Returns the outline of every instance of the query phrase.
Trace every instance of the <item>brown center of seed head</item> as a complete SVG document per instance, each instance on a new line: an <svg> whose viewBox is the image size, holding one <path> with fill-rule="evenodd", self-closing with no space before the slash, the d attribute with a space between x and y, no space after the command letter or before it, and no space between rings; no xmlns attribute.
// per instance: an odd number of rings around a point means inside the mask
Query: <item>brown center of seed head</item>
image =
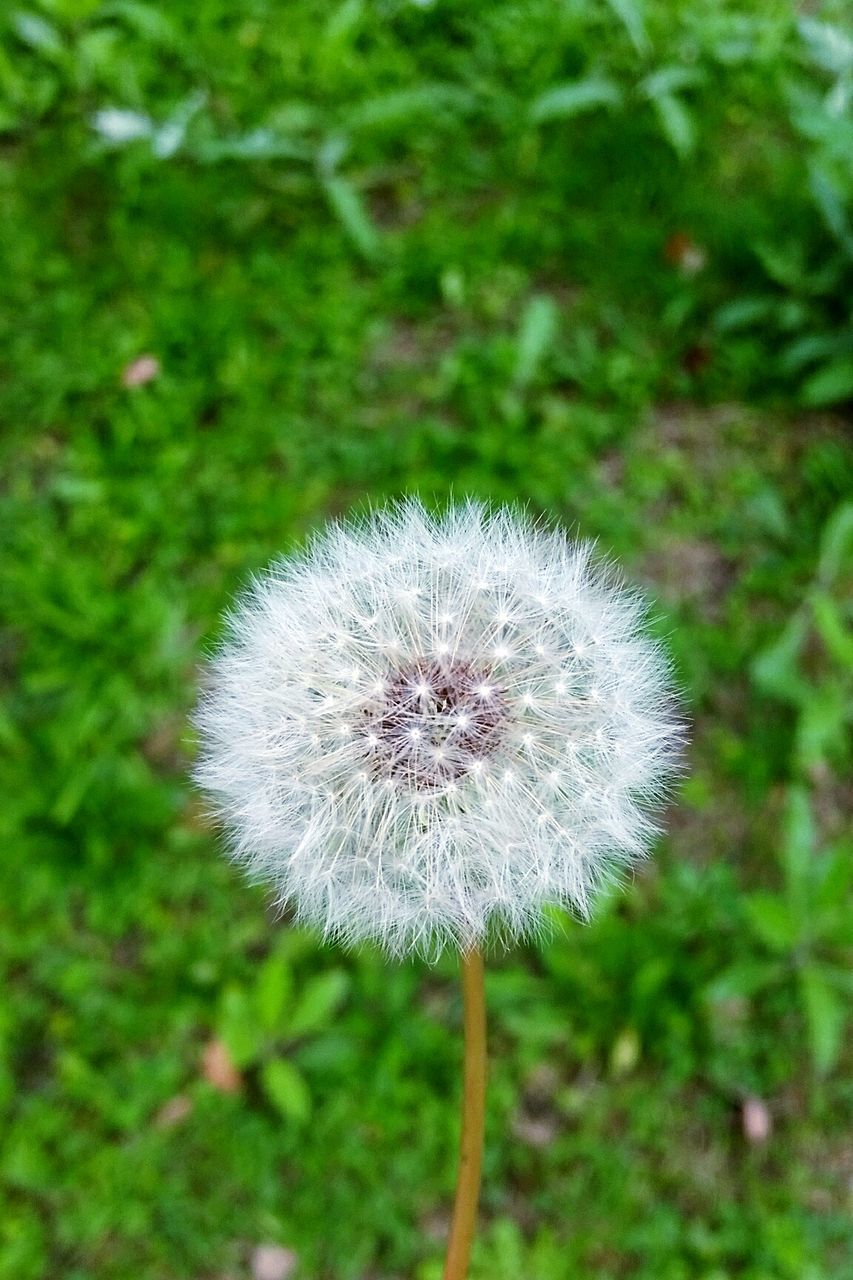
<svg viewBox="0 0 853 1280"><path fill-rule="evenodd" d="M424 657L388 673L383 691L366 711L363 730L376 773L405 782L415 790L437 790L457 781L484 761L498 747L508 715L504 693L489 671L458 658Z"/></svg>

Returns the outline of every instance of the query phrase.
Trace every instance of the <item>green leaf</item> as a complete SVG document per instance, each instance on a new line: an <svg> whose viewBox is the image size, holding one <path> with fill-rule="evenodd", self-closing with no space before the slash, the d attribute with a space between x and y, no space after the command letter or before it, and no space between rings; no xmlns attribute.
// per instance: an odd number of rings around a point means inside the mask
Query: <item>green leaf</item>
<svg viewBox="0 0 853 1280"><path fill-rule="evenodd" d="M622 23L637 53L642 55L649 50L649 42L645 27L645 7L641 0L607 0L608 5Z"/></svg>
<svg viewBox="0 0 853 1280"><path fill-rule="evenodd" d="M178 30L163 9L135 0L114 0L99 10L99 19L116 18L122 19L144 40L152 44L159 44L166 48L178 48L181 40Z"/></svg>
<svg viewBox="0 0 853 1280"><path fill-rule="evenodd" d="M800 399L803 404L812 407L820 407L841 402L853 397L853 357L843 356L822 366L803 383L800 392Z"/></svg>
<svg viewBox="0 0 853 1280"><path fill-rule="evenodd" d="M56 28L45 18L35 13L24 11L17 11L11 15L11 25L20 41L53 61L62 55L64 49L62 40Z"/></svg>
<svg viewBox="0 0 853 1280"><path fill-rule="evenodd" d="M797 943L797 931L787 902L780 896L767 892L757 892L746 896L744 903L747 915L755 933L764 944L775 952L787 952Z"/></svg>
<svg viewBox="0 0 853 1280"><path fill-rule="evenodd" d="M847 217L846 208L846 193L828 170L812 164L809 175L809 185L816 205L823 217L829 231L843 247L849 256L853 256L853 239Z"/></svg>
<svg viewBox="0 0 853 1280"><path fill-rule="evenodd" d="M344 998L349 987L349 976L343 969L334 969L311 978L298 998L291 1017L288 1021L286 1029L288 1037L294 1038L311 1033L327 1025Z"/></svg>
<svg viewBox="0 0 853 1280"><path fill-rule="evenodd" d="M827 585L833 582L841 572L853 567L853 502L845 502L833 512L825 526L822 534L819 564L819 575L821 582Z"/></svg>
<svg viewBox="0 0 853 1280"><path fill-rule="evenodd" d="M663 94L652 99L660 121L662 132L680 158L683 159L690 155L696 145L696 137L692 114L680 99L671 94Z"/></svg>
<svg viewBox="0 0 853 1280"><path fill-rule="evenodd" d="M808 626L804 613L797 612L790 619L777 639L754 658L751 665L751 674L753 681L761 690L789 703L800 704L809 696L810 687L799 673L798 665Z"/></svg>
<svg viewBox="0 0 853 1280"><path fill-rule="evenodd" d="M795 753L799 768L810 769L826 760L838 749L843 749L847 732L848 710L848 697L838 681L827 681L812 690L810 697L803 703L797 725Z"/></svg>
<svg viewBox="0 0 853 1280"><path fill-rule="evenodd" d="M843 958L849 950L851 929L849 904L853 887L853 838L841 838L822 852L816 866L816 883L813 893L811 933L821 947L840 947L839 957ZM847 983L853 993L853 970L836 971L831 975L836 985ZM828 972L826 962L822 960L824 972Z"/></svg>
<svg viewBox="0 0 853 1280"><path fill-rule="evenodd" d="M712 1002L725 1002L735 998L740 999L752 997L777 977L777 967L775 962L740 961L736 962L716 975L705 988L705 997Z"/></svg>
<svg viewBox="0 0 853 1280"><path fill-rule="evenodd" d="M619 107L623 100L622 91L616 83L604 77L592 77L555 86L536 98L531 107L531 118L537 123L557 118L568 118L601 107Z"/></svg>
<svg viewBox="0 0 853 1280"><path fill-rule="evenodd" d="M265 960L259 970L254 992L254 1001L259 1021L267 1033L273 1032L279 1026L285 1008L291 997L293 981L289 964L285 956L275 953Z"/></svg>
<svg viewBox="0 0 853 1280"><path fill-rule="evenodd" d="M714 315L713 324L717 332L724 333L741 330L762 323L775 313L777 304L775 299L760 295L755 295L738 298L718 308Z"/></svg>
<svg viewBox="0 0 853 1280"><path fill-rule="evenodd" d="M548 295L537 295L530 300L523 314L517 341L517 356L513 380L518 389L527 386L534 378L542 361L552 344L557 329L558 313L556 305Z"/></svg>
<svg viewBox="0 0 853 1280"><path fill-rule="evenodd" d="M842 332L826 332L808 333L793 340L781 350L777 361L779 371L791 375L801 373L807 366L829 361L839 355L849 355L853 349L853 334Z"/></svg>
<svg viewBox="0 0 853 1280"><path fill-rule="evenodd" d="M352 132L362 128L391 127L402 125L419 116L427 116L432 120L443 110L468 106L474 100L465 91L453 85L433 83L375 97L346 110L346 128Z"/></svg>
<svg viewBox="0 0 853 1280"><path fill-rule="evenodd" d="M342 44L355 34L362 20L364 12L364 0L345 0L342 4L333 12L327 20L323 36L324 42L331 45Z"/></svg>
<svg viewBox="0 0 853 1280"><path fill-rule="evenodd" d="M813 1063L819 1076L827 1074L835 1064L841 1047L846 1011L843 999L826 980L822 970L815 966L809 966L801 972L800 979Z"/></svg>
<svg viewBox="0 0 853 1280"><path fill-rule="evenodd" d="M261 1053L263 1037L254 1006L244 989L232 984L223 991L218 1027L219 1035L225 1043L236 1066L245 1067L255 1062Z"/></svg>
<svg viewBox="0 0 853 1280"><path fill-rule="evenodd" d="M770 278L795 293L810 291L810 279L802 246L799 242L787 243L783 246L778 244L760 240L752 243L752 248Z"/></svg>
<svg viewBox="0 0 853 1280"><path fill-rule="evenodd" d="M815 831L809 794L804 786L794 785L788 788L782 826L782 860L791 918L800 937L808 931L809 897L809 886L813 878L814 862Z"/></svg>
<svg viewBox="0 0 853 1280"><path fill-rule="evenodd" d="M853 70L853 40L844 27L804 16L797 21L797 28L815 65L831 73L840 75Z"/></svg>
<svg viewBox="0 0 853 1280"><path fill-rule="evenodd" d="M836 840L823 851L820 865L820 880L817 893L817 901L819 905L833 907L840 918L847 922L848 918L847 906L850 889L853 888L853 835L845 835Z"/></svg>
<svg viewBox="0 0 853 1280"><path fill-rule="evenodd" d="M265 1092L271 1101L285 1118L300 1122L306 1120L310 1114L312 1105L309 1091L303 1076L289 1060L280 1058L273 1058L264 1063L261 1072L261 1081Z"/></svg>
<svg viewBox="0 0 853 1280"><path fill-rule="evenodd" d="M323 179L323 187L330 205L357 250L368 262L375 262L380 256L380 239L377 231L369 216L361 196L349 180L337 174L330 174Z"/></svg>
<svg viewBox="0 0 853 1280"><path fill-rule="evenodd" d="M640 88L650 100L654 100L666 96L671 96L683 89L692 87L701 82L704 76L695 68L691 68L679 65L663 66L645 77L641 83Z"/></svg>
<svg viewBox="0 0 853 1280"><path fill-rule="evenodd" d="M217 139L201 140L193 144L192 154L203 163L214 163L229 159L250 161L255 160L291 159L306 161L312 156L311 148L301 141L287 136L269 127L261 127L245 134Z"/></svg>

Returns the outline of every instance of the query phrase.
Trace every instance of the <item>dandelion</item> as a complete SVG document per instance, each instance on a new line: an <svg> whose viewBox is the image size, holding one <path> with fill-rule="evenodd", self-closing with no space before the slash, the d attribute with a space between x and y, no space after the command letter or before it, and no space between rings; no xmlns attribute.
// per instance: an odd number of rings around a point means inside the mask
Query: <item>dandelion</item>
<svg viewBox="0 0 853 1280"><path fill-rule="evenodd" d="M252 586L230 617L230 634L214 663L198 719L204 744L196 777L213 798L230 833L233 855L257 878L268 880L301 919L344 943L372 938L397 956L415 951L433 957L447 944L466 950L483 942L491 925L512 939L538 932L544 904L560 903L586 918L596 887L641 855L655 829L647 810L671 772L678 727L673 715L666 661L641 629L642 603L592 560L590 549L511 510L491 510L472 502L432 518L418 502L408 501L358 522L333 524L300 556L278 562Z"/></svg>
<svg viewBox="0 0 853 1280"><path fill-rule="evenodd" d="M476 1202L484 1072L481 950L488 937L516 940L541 932L544 907L555 903L587 918L596 890L642 856L656 831L654 813L676 768L680 735L667 659L644 631L645 606L612 569L595 562L591 547L515 511L468 502L435 517L413 499L362 518L332 524L299 555L279 561L254 582L232 613L197 716L203 745L196 776L227 827L232 855L304 921L344 944L372 939L395 957L417 952L432 959L449 945L461 951L466 1015L466 1074L462 1161L473 1187L460 1184L446 1276L464 1276Z"/></svg>

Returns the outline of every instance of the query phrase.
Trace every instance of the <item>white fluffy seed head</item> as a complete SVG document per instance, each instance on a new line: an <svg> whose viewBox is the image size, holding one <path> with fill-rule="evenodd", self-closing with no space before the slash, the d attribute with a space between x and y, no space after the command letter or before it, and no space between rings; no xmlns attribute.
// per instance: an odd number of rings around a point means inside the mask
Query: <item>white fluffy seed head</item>
<svg viewBox="0 0 853 1280"><path fill-rule="evenodd" d="M609 569L593 562L590 549L514 510L467 502L434 517L411 498L364 518L331 524L299 555L279 561L254 582L230 615L228 636L212 663L196 719L203 745L195 776L227 827L232 855L326 936L348 942L373 938L392 953L437 955L445 945L480 944L493 928L514 939L538 932L545 904L560 904L586 917L596 887L643 854L656 830L651 816L677 769L682 734L668 664L658 645L644 633L645 606Z"/></svg>

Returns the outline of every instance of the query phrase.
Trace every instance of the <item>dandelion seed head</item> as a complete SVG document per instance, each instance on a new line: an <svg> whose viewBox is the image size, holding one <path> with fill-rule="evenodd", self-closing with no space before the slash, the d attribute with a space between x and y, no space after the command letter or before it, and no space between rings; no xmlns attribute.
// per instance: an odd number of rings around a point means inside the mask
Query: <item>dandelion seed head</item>
<svg viewBox="0 0 853 1280"><path fill-rule="evenodd" d="M543 906L557 903L586 917L596 888L643 855L656 831L653 815L677 769L681 734L667 659L644 631L645 606L611 569L592 560L591 548L516 511L469 502L433 516L416 500L406 500L362 519L332 523L299 554L279 561L256 580L231 612L226 639L212 661L196 718L202 745L195 776L226 826L232 855L304 920L344 943L373 939L395 954L437 955L443 947L480 944L494 925L507 937L526 937L540 930Z"/></svg>

